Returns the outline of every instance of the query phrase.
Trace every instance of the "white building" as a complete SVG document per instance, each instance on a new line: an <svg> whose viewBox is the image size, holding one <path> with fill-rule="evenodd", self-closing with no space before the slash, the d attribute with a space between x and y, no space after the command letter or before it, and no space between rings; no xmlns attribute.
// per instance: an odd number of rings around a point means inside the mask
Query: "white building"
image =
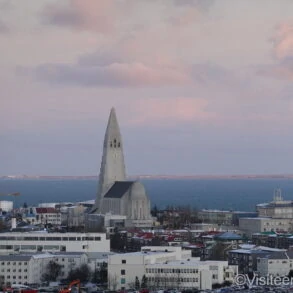
<svg viewBox="0 0 293 293"><path fill-rule="evenodd" d="M227 261L201 261L196 258L191 258L186 260L174 261L158 264L146 265L146 276L148 281L148 285L155 288L176 288L180 289L187 288L211 289L213 284L221 284L226 281L233 282L234 277L238 272L238 266L229 266Z"/></svg>
<svg viewBox="0 0 293 293"><path fill-rule="evenodd" d="M239 230L243 231L244 232L248 235L252 235L253 233L266 232L272 231L277 232L288 232L292 231L293 223L293 219L281 218L257 217L259 218L240 218L239 221Z"/></svg>
<svg viewBox="0 0 293 293"><path fill-rule="evenodd" d="M99 252L97 253L87 253L88 261L88 265L91 271L94 272L102 267L103 267L108 264L108 257L111 255L116 254L112 252Z"/></svg>
<svg viewBox="0 0 293 293"><path fill-rule="evenodd" d="M63 223L67 225L69 227L81 227L85 225L85 212L87 208L85 206L81 205L75 205L77 206L68 207L67 209L67 213L65 214L67 217L67 223L65 222L63 217Z"/></svg>
<svg viewBox="0 0 293 293"><path fill-rule="evenodd" d="M231 282L237 273L237 266L229 266L227 261L222 261L202 262L197 258L191 258L191 250L182 250L181 247L143 247L141 252L128 253L109 256L108 265L108 282L109 288L113 290L133 288L134 286L136 277L141 281L144 275L148 278L148 286L155 288L192 288L196 287L200 289L211 289L213 283L221 283L226 280Z"/></svg>
<svg viewBox="0 0 293 293"><path fill-rule="evenodd" d="M119 226L125 226L126 218L126 216L124 215L117 215L110 213L106 213L104 216L104 226L107 227L114 227L118 225Z"/></svg>
<svg viewBox="0 0 293 293"><path fill-rule="evenodd" d="M1 210L7 212L8 212L12 211L13 207L13 201L0 201L0 212Z"/></svg>
<svg viewBox="0 0 293 293"><path fill-rule="evenodd" d="M272 254L265 257L259 257L257 260L257 271L260 276L265 276L263 277L270 276L270 275L275 277L280 276L288 276L289 272L293 269L293 255L292 251L287 251L289 252L281 252Z"/></svg>
<svg viewBox="0 0 293 293"><path fill-rule="evenodd" d="M291 200L284 200L281 194L281 189L276 189L274 192L274 197L272 202L266 203L256 205L256 209L258 213L259 217L264 217L281 218L285 218L289 219L289 218L293 219L293 201Z"/></svg>
<svg viewBox="0 0 293 293"><path fill-rule="evenodd" d="M61 224L61 214L59 210L52 207L36 207L27 209L29 212L23 214L23 220L28 222L34 225L38 225L41 224L46 225L50 224L54 226L60 226Z"/></svg>
<svg viewBox="0 0 293 293"><path fill-rule="evenodd" d="M48 208L48 207L52 208L56 208L57 205L61 203L40 203L39 202L38 207L43 208Z"/></svg>
<svg viewBox="0 0 293 293"><path fill-rule="evenodd" d="M49 262L54 259L54 256L49 254L39 254L37 255L0 255L0 274L2 281L6 284L24 284L26 283L31 284L36 283L40 283L41 277L46 271L47 266Z"/></svg>
<svg viewBox="0 0 293 293"><path fill-rule="evenodd" d="M9 232L9 233L0 233L0 254L9 254L21 251L30 252L44 251L51 252L56 252L60 251L65 252L110 252L110 241L105 233L57 233L35 232Z"/></svg>
<svg viewBox="0 0 293 293"><path fill-rule="evenodd" d="M52 254L48 253L40 254L30 254L0 255L0 277L5 284L26 284L36 284L34 283L40 284L42 280L42 276L47 272L47 267L50 261L53 261L57 263L61 266L61 271L59 275L58 279L66 278L71 270L77 269L82 265L88 263L88 258L86 253L70 252L65 253L56 253Z"/></svg>

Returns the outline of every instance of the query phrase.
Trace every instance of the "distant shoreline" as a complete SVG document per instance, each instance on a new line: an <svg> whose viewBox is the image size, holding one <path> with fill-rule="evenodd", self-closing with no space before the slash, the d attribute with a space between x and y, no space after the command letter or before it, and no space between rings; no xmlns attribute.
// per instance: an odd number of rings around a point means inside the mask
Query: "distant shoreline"
<svg viewBox="0 0 293 293"><path fill-rule="evenodd" d="M293 179L293 174L288 174L280 175L276 174L266 175L258 175L248 174L246 175L133 175L129 176L129 179ZM60 179L64 180L69 179L67 180L78 179L93 179L98 180L98 176L91 175L85 176L58 176L36 175L9 175L5 176L0 176L0 179L42 179L40 180L47 179Z"/></svg>

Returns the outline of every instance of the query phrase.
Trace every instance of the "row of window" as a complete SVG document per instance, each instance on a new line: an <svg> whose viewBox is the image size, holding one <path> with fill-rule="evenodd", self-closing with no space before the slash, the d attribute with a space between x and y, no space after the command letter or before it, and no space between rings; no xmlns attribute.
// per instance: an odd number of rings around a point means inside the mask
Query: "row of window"
<svg viewBox="0 0 293 293"><path fill-rule="evenodd" d="M10 272L12 270L8 269L7 268L6 272ZM5 272L5 270L3 269L1 269L1 272ZM20 270L19 268L18 272L22 272L21 268ZM12 271L12 272L16 272L16 269L15 269L13 270ZM22 270L25 272L27 272L27 269Z"/></svg>
<svg viewBox="0 0 293 293"><path fill-rule="evenodd" d="M1 264L1 265L5 265L6 262L6 266L7 265L11 265L9 264L16 265L17 263L17 262L13 262L7 261L7 262L2 261ZM19 265L23 265L21 264L26 265L27 265L27 262L18 262L18 266Z"/></svg>
<svg viewBox="0 0 293 293"><path fill-rule="evenodd" d="M185 282L198 282L198 278L181 278L165 277L149 277L148 280L152 282L163 283L168 282L168 283Z"/></svg>
<svg viewBox="0 0 293 293"><path fill-rule="evenodd" d="M0 240L4 240L23 241L101 241L101 237L42 237L35 237L11 236L0 236Z"/></svg>
<svg viewBox="0 0 293 293"><path fill-rule="evenodd" d="M9 279L12 277L8 275L6 278ZM16 276L13 276L12 279L16 279ZM22 279L21 275L20 277L19 275L18 279ZM25 279L27 279L27 276L22 277Z"/></svg>
<svg viewBox="0 0 293 293"><path fill-rule="evenodd" d="M146 273L193 273L197 274L198 273L198 269L185 268L183 269L175 269L167 268L163 269L157 268L147 268L146 271Z"/></svg>

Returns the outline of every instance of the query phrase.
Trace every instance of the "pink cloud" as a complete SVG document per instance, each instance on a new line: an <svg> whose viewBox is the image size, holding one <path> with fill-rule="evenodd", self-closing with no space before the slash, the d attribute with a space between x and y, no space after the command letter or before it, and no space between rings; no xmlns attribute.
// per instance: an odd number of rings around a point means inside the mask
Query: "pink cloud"
<svg viewBox="0 0 293 293"><path fill-rule="evenodd" d="M286 23L280 24L277 29L277 33L274 39L275 44L274 51L275 55L277 59L284 59L284 58L293 56L293 24Z"/></svg>
<svg viewBox="0 0 293 293"><path fill-rule="evenodd" d="M272 77L283 80L289 80L289 81L293 80L293 24L284 22L276 28L277 30L276 34L273 39L274 45L274 57L277 59L275 64L269 65L264 65L259 68L258 73L262 75Z"/></svg>
<svg viewBox="0 0 293 293"><path fill-rule="evenodd" d="M169 126L177 123L181 123L197 121L204 121L208 122L216 119L215 113L207 111L208 102L204 99L200 99L184 97L179 97L177 98L172 98L160 99L156 98L142 99L137 99L129 104L127 114L130 110L131 115L128 114L128 123L132 125L143 124L152 125L156 124Z"/></svg>

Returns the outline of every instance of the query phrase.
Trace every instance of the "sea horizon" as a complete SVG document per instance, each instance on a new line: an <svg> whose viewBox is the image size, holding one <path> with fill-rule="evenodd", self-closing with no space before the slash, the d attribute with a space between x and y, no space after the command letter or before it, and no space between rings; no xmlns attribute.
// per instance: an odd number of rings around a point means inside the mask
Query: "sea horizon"
<svg viewBox="0 0 293 293"><path fill-rule="evenodd" d="M273 201L274 188L282 188L282 194L285 200L293 200L293 178L254 178L157 178L138 178L144 185L151 202L152 207L156 205L159 208L165 208L168 206L189 206L196 209L209 209L241 211L254 211L257 204ZM22 206L25 203L32 206L36 206L41 203L59 202L79 202L95 199L98 185L98 176L93 177L73 178L52 177L40 178L0 178L0 191L1 195L5 194L20 193L20 196L1 196L0 200L13 200L16 207Z"/></svg>

